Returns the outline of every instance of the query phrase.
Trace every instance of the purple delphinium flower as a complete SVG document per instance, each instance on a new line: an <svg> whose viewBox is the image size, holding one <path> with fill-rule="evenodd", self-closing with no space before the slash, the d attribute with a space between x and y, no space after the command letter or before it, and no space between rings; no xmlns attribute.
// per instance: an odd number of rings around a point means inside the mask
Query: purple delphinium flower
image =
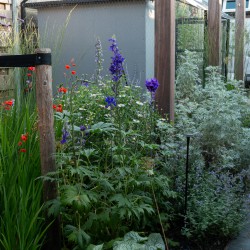
<svg viewBox="0 0 250 250"><path fill-rule="evenodd" d="M107 96L109 97L106 97L105 102L108 104L104 107L108 108L109 106L112 107L112 105L115 106L117 105L115 98L111 96Z"/></svg>
<svg viewBox="0 0 250 250"><path fill-rule="evenodd" d="M82 132L86 130L87 129L86 126L82 125L80 127L80 131L82 131Z"/></svg>
<svg viewBox="0 0 250 250"><path fill-rule="evenodd" d="M8 18L4 15L0 15L1 20L2 19L5 19Z"/></svg>
<svg viewBox="0 0 250 250"><path fill-rule="evenodd" d="M148 91L152 93L155 93L159 85L159 83L157 79L155 78L151 78L153 79L147 79L145 85Z"/></svg>
<svg viewBox="0 0 250 250"><path fill-rule="evenodd" d="M116 39L114 38L109 39L109 40L112 44L111 43L110 50L115 54L113 55L115 56L111 57L112 61L109 70L113 77L112 78L113 81L118 82L124 73L123 63L125 59L120 53L120 52L117 46Z"/></svg>
<svg viewBox="0 0 250 250"><path fill-rule="evenodd" d="M65 129L63 129L63 133L62 137L61 144L65 144L66 143L68 138L69 138L69 132Z"/></svg>
<svg viewBox="0 0 250 250"><path fill-rule="evenodd" d="M88 87L89 86L89 82L85 80L82 80L81 83L82 86Z"/></svg>

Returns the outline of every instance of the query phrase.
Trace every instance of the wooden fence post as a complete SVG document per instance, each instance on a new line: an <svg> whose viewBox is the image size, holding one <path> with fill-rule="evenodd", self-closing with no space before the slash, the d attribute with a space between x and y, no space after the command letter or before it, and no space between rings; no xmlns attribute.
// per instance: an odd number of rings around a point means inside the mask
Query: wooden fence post
<svg viewBox="0 0 250 250"><path fill-rule="evenodd" d="M236 0L236 4L235 21L235 61L234 65L235 79L238 80L244 80L244 34L245 14L245 0Z"/></svg>
<svg viewBox="0 0 250 250"><path fill-rule="evenodd" d="M38 121L40 140L40 149L41 167L41 171L42 175L46 175L48 172L52 172L56 170L55 159L55 144L54 127L54 123L52 91L52 65L36 65L36 94L38 114ZM49 250L61 250L60 241L60 223L59 218L54 220L52 224L48 229L47 238L44 249ZM57 198L57 186L56 182L44 181L43 186L43 194L44 202ZM38 54L42 54L51 53L51 49L39 49L35 52ZM51 223L53 220L47 217L47 222Z"/></svg>
<svg viewBox="0 0 250 250"><path fill-rule="evenodd" d="M220 40L221 35L221 16L222 4L222 0L210 0L208 3L208 65L216 66L220 66L221 54L221 43L220 45L221 39Z"/></svg>
<svg viewBox="0 0 250 250"><path fill-rule="evenodd" d="M156 0L155 3L155 76L158 80L160 85L156 93L156 103L160 112L163 116L167 114L170 121L174 121L174 99L175 77L175 0Z"/></svg>

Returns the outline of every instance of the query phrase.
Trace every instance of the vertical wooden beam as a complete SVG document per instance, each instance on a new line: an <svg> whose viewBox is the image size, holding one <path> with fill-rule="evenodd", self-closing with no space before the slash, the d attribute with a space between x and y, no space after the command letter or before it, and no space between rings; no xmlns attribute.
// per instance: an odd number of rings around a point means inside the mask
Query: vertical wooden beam
<svg viewBox="0 0 250 250"><path fill-rule="evenodd" d="M235 21L235 61L234 65L235 77L236 80L244 80L244 35L245 15L246 17L245 10L245 0L236 0L236 4Z"/></svg>
<svg viewBox="0 0 250 250"><path fill-rule="evenodd" d="M221 56L221 44L220 40L221 34L221 16L222 4L222 0L210 0L208 3L208 65L216 66L220 66Z"/></svg>
<svg viewBox="0 0 250 250"><path fill-rule="evenodd" d="M54 124L54 116L52 106L53 106L52 89L52 65L37 65L36 68L36 94L38 114L39 119L38 121L40 140L40 150L41 168L41 172L43 176L50 172L56 171L55 158L55 147ZM48 230L46 243L44 249L49 250L60 250L60 224L59 219L56 219L51 225ZM43 186L43 194L44 202L57 198L57 186L56 182L44 181ZM35 52L40 54L47 53L51 53L50 49L39 49ZM47 217L46 219L48 224L54 220Z"/></svg>
<svg viewBox="0 0 250 250"><path fill-rule="evenodd" d="M155 3L155 76L158 80L160 85L156 93L156 103L161 114L164 116L167 114L170 121L174 121L174 98L175 76L175 0L156 0Z"/></svg>

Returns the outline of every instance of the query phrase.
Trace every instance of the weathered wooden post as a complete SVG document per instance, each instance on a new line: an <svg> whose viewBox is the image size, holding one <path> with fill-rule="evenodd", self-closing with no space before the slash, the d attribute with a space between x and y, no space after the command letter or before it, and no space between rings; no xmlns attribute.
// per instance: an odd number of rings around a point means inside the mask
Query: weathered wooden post
<svg viewBox="0 0 250 250"><path fill-rule="evenodd" d="M161 114L164 116L167 114L170 121L174 121L174 104L175 72L175 0L156 0L155 3L155 76L158 80L160 85L156 93L156 103Z"/></svg>
<svg viewBox="0 0 250 250"><path fill-rule="evenodd" d="M235 21L235 61L234 65L235 79L238 80L244 80L244 34L245 18L246 14L245 13L245 0L236 0L236 4Z"/></svg>
<svg viewBox="0 0 250 250"><path fill-rule="evenodd" d="M208 3L208 65L216 66L220 66L221 58L221 18L222 0L210 0Z"/></svg>
<svg viewBox="0 0 250 250"><path fill-rule="evenodd" d="M40 138L40 147L41 169L42 175L45 175L49 172L53 172L56 170L55 159L55 147L54 124L54 118L52 106L53 106L52 91L52 68L51 64L43 65L36 65L36 94L38 114L39 120L38 122ZM61 250L60 241L60 223L58 218L53 222L48 231L48 235L46 244L44 249L49 250ZM44 181L43 188L43 194L45 202L49 200L55 199L57 196L57 186L56 182ZM39 60L39 56L46 55L46 54L51 55L50 49L39 49L36 51L38 60ZM49 224L50 222L50 218L46 217Z"/></svg>

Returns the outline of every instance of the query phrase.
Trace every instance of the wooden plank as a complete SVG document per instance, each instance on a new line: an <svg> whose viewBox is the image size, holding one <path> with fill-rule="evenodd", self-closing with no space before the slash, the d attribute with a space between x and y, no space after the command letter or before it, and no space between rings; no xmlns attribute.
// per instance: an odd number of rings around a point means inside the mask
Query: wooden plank
<svg viewBox="0 0 250 250"><path fill-rule="evenodd" d="M52 106L53 106L52 87L52 69L51 65L40 65L36 67L36 94L38 114L39 120L38 122L40 139L40 148L41 168L41 172L43 176L50 172L56 171L55 156L55 147L54 124L54 116ZM56 219L49 228L47 236L47 241L46 245L44 249L52 250L60 250L60 224L59 219ZM45 202L53 199L57 198L57 186L56 182L44 181L43 188L43 197ZM35 53L51 53L50 49L38 49ZM53 219L47 218L47 223L51 223Z"/></svg>
<svg viewBox="0 0 250 250"><path fill-rule="evenodd" d="M236 0L236 4L235 21L235 61L234 65L235 77L236 80L244 80L244 34L245 18L246 14L245 13L245 0Z"/></svg>
<svg viewBox="0 0 250 250"><path fill-rule="evenodd" d="M220 66L221 58L221 48L220 44L221 36L221 16L222 4L222 0L211 0L213 1L209 1L208 6L208 65L216 66Z"/></svg>
<svg viewBox="0 0 250 250"><path fill-rule="evenodd" d="M160 85L156 93L156 103L161 114L164 116L167 114L170 121L174 121L174 98L175 76L175 0L156 0L155 3L155 76L158 80Z"/></svg>

